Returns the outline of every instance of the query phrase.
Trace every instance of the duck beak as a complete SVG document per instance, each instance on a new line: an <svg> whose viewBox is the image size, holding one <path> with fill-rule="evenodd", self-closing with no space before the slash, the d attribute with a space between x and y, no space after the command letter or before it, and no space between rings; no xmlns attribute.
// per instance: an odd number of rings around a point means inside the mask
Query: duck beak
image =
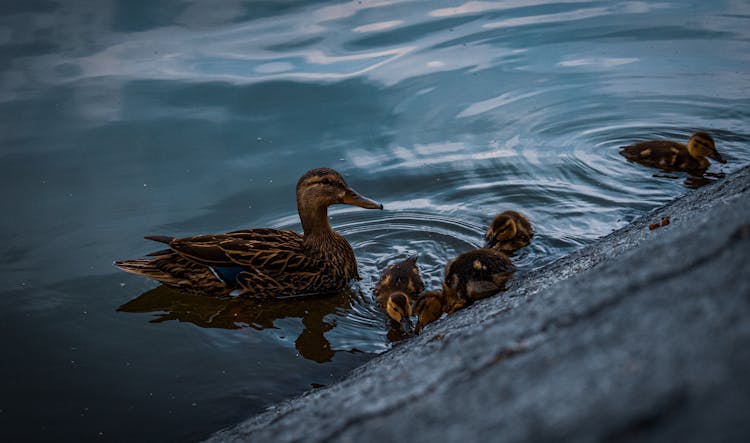
<svg viewBox="0 0 750 443"><path fill-rule="evenodd" d="M410 317L406 316L404 317L403 318L403 322L406 326L405 331L406 329L406 332L414 331L414 326L412 322Z"/></svg>
<svg viewBox="0 0 750 443"><path fill-rule="evenodd" d="M365 197L359 194L355 191L350 188L347 188L343 197L341 203L346 204L352 205L360 207L367 209L383 209L383 205L375 201Z"/></svg>
<svg viewBox="0 0 750 443"><path fill-rule="evenodd" d="M727 163L726 162L720 154L716 151L714 151L709 157L723 164Z"/></svg>
<svg viewBox="0 0 750 443"><path fill-rule="evenodd" d="M487 235L485 235L485 242L483 247L488 249L492 249L497 243L496 239L494 237Z"/></svg>

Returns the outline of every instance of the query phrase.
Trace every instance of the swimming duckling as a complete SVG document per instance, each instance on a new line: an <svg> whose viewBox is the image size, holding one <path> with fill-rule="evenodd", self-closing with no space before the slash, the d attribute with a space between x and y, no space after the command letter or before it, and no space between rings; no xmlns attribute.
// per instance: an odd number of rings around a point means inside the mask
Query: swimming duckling
<svg viewBox="0 0 750 443"><path fill-rule="evenodd" d="M690 138L687 145L672 141L662 140L646 141L627 146L621 148L620 153L629 160L637 162L647 166L659 168L668 171L685 171L702 173L710 166L707 156L721 163L727 163L716 149L714 139L707 132L696 132Z"/></svg>
<svg viewBox="0 0 750 443"><path fill-rule="evenodd" d="M385 310L389 317L394 321L400 324L404 322L410 323L410 317L412 314L411 299L420 293L425 289L416 264L418 256L414 256L392 265L385 269L381 278L376 285L374 291L378 305Z"/></svg>
<svg viewBox="0 0 750 443"><path fill-rule="evenodd" d="M485 248L498 250L502 252L509 253L528 245L533 237L533 230L531 224L525 216L515 211L508 210L498 214L491 223L485 235Z"/></svg>
<svg viewBox="0 0 750 443"><path fill-rule="evenodd" d="M444 312L445 306L445 297L442 290L435 290L431 291L427 291L420 294L415 303L414 308L414 312L418 317L418 321L415 329L415 333L419 333L426 325L435 321L441 317Z"/></svg>
<svg viewBox="0 0 750 443"><path fill-rule="evenodd" d="M496 250L484 248L471 251L461 254L447 265L443 285L445 300L444 311L449 314L472 303L477 300L488 297L504 289L506 283L514 272L515 268L505 253Z"/></svg>

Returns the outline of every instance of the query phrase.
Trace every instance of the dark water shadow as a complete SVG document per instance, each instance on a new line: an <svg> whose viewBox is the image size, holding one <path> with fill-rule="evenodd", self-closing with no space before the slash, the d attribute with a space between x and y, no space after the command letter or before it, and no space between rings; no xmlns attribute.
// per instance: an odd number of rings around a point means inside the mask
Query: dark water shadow
<svg viewBox="0 0 750 443"><path fill-rule="evenodd" d="M702 174L689 173L687 174L683 183L687 188L696 189L713 183L723 178L727 175L723 172L714 173L710 172L706 172ZM683 177L677 173L670 171L666 171L652 175L655 177L660 178L679 179Z"/></svg>
<svg viewBox="0 0 750 443"><path fill-rule="evenodd" d="M304 328L294 343L301 357L320 363L330 362L337 351L333 350L324 334L335 327L335 321L326 320L327 316L336 314L338 310L348 310L360 295L350 290L329 294L279 299L269 299L219 298L185 293L169 287L161 285L118 307L116 311L134 313L159 313L149 322L159 323L175 320L182 322L188 322L200 327L230 329L252 328L258 330L273 328L277 320L287 318L300 318Z"/></svg>

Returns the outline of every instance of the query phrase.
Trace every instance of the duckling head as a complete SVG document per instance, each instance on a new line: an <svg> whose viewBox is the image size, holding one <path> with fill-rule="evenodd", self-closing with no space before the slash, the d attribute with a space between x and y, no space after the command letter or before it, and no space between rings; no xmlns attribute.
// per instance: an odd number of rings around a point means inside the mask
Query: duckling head
<svg viewBox="0 0 750 443"><path fill-rule="evenodd" d="M418 317L418 321L415 328L415 333L419 333L424 326L435 321L441 317L444 311L445 306L445 297L442 290L435 290L433 291L428 291L421 294L415 303L414 312Z"/></svg>
<svg viewBox="0 0 750 443"><path fill-rule="evenodd" d="M722 163L726 163L726 162L716 149L715 143L711 135L705 132L695 132L690 138L688 142L687 148L690 155L695 158L701 158L708 157Z"/></svg>
<svg viewBox="0 0 750 443"><path fill-rule="evenodd" d="M521 214L515 211L504 211L496 216L490 225L485 235L485 248L493 249L505 252L511 252L523 247L528 246L533 236L533 230L527 218Z"/></svg>
<svg viewBox="0 0 750 443"><path fill-rule="evenodd" d="M411 325L410 317L412 313L411 301L407 295L402 292L394 292L389 295L386 304L386 312L391 319L397 323L401 324L401 323L405 322L409 325Z"/></svg>

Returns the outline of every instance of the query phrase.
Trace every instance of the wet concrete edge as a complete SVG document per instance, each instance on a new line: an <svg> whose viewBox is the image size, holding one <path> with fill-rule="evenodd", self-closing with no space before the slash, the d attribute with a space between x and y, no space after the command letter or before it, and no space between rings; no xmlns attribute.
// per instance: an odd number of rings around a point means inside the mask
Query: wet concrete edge
<svg viewBox="0 0 750 443"><path fill-rule="evenodd" d="M419 335L355 369L343 381L271 407L265 412L211 436L209 441L275 441L279 442L368 441L666 441L749 441L750 433L750 285L750 166L712 185L690 192L590 245L543 268L516 278L507 292L481 302L429 326ZM648 226L668 216L671 224L652 230Z"/></svg>

